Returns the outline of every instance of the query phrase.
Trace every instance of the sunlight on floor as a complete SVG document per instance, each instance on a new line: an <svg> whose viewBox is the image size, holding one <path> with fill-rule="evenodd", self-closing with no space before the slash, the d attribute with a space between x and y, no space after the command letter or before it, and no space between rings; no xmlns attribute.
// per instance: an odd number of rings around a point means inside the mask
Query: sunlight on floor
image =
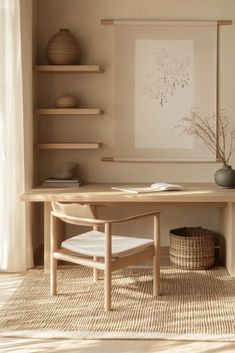
<svg viewBox="0 0 235 353"><path fill-rule="evenodd" d="M21 283L24 277L24 273L14 273L8 274L10 273L0 273L0 308L14 292Z"/></svg>

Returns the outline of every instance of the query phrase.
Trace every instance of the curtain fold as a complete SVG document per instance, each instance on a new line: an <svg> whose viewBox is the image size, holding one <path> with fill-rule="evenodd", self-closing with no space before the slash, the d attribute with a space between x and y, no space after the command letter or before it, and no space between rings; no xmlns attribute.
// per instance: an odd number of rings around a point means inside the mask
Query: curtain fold
<svg viewBox="0 0 235 353"><path fill-rule="evenodd" d="M25 204L21 200L21 196L25 189L25 171L24 148L24 128L22 74L21 45L20 1L21 0L1 0L0 3L0 271L16 272L25 270L33 265L32 256L32 247L26 231L26 215Z"/></svg>

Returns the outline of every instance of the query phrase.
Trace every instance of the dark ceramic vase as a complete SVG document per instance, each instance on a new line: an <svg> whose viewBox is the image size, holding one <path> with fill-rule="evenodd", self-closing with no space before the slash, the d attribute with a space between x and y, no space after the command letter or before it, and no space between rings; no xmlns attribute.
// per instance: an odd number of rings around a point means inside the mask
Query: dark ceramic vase
<svg viewBox="0 0 235 353"><path fill-rule="evenodd" d="M219 186L225 188L231 188L235 187L235 170L233 170L231 166L225 164L222 168L216 171L214 177L215 183Z"/></svg>

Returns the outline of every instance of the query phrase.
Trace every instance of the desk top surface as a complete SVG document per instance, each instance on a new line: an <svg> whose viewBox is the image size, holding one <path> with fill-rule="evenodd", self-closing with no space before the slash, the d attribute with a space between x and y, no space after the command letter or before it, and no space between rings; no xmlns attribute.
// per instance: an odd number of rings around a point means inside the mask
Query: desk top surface
<svg viewBox="0 0 235 353"><path fill-rule="evenodd" d="M122 191L112 190L112 186L117 186L126 185L128 184L116 183L99 183L95 184L84 184L76 188L54 188L36 187L26 192L22 196L22 200L33 202L49 202L53 200L68 202L75 201L75 202L100 204L107 203L197 203L222 203L235 202L235 189L228 189L220 188L212 183L180 183L184 186L184 190L180 191L166 191L134 194ZM150 185L148 184L142 184L138 183L130 186L137 187L145 187Z"/></svg>

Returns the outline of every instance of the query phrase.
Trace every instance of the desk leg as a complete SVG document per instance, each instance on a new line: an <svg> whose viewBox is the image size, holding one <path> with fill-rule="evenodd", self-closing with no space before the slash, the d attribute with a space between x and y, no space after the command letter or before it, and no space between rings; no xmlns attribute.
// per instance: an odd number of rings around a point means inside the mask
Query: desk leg
<svg viewBox="0 0 235 353"><path fill-rule="evenodd" d="M229 202L226 206L226 207L221 210L222 214L222 234L224 235L225 241L225 264L227 269L229 273L232 277L235 277L235 259L234 255L235 251L235 203L233 203Z"/></svg>
<svg viewBox="0 0 235 353"><path fill-rule="evenodd" d="M51 207L51 203L49 202L44 202L44 271L45 273L49 273L50 265L50 219Z"/></svg>

